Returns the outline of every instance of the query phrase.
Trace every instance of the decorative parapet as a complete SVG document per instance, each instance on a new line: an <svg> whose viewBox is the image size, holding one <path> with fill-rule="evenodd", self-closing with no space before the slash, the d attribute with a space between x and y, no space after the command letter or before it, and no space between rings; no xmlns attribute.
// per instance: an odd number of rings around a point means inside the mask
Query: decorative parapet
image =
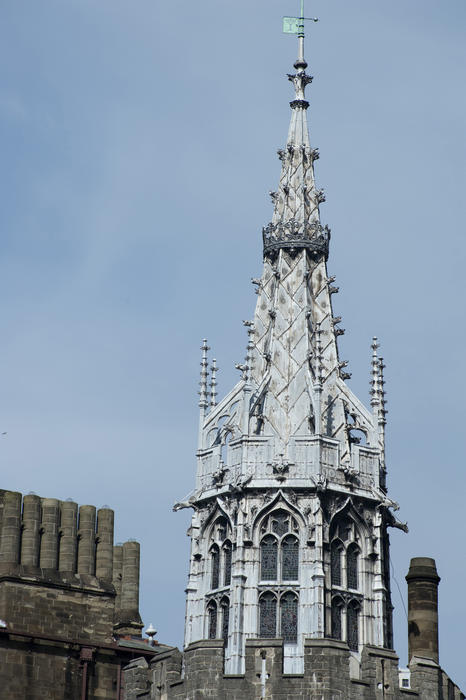
<svg viewBox="0 0 466 700"><path fill-rule="evenodd" d="M292 219L285 223L281 222L276 224L270 223L263 230L263 235L264 257L275 258L280 249L285 249L293 255L299 250L305 248L309 250L315 256L324 256L326 261L328 257L329 244L331 232L328 226L323 226L318 222L310 223L302 222Z"/></svg>

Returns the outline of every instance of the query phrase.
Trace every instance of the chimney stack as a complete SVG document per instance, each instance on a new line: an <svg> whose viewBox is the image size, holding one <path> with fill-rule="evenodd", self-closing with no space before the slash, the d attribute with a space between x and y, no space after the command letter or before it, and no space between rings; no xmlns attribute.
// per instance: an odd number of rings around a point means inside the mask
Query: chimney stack
<svg viewBox="0 0 466 700"><path fill-rule="evenodd" d="M411 559L409 571L406 577L408 585L408 625L409 661L415 656L429 659L439 664L438 625L438 586L440 579L437 573L435 560L427 557L417 557Z"/></svg>

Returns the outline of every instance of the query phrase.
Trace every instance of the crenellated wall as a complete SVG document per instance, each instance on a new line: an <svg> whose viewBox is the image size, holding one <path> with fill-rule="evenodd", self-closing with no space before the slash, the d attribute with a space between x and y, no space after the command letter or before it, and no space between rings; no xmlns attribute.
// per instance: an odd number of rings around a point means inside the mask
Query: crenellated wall
<svg viewBox="0 0 466 700"><path fill-rule="evenodd" d="M19 597L34 595L36 601L40 594L36 586L40 584L48 589L65 589L75 596L86 594L107 598L111 622L104 636L110 638L115 630L120 634L139 634L142 625L139 613L139 569L140 551L138 542L129 541L121 545L114 545L114 511L106 507L98 509L91 505L79 505L72 501L62 501L52 498L42 498L34 494L23 496L17 492L0 490L0 588L7 586L8 590L20 583L27 586ZM9 617L12 625L11 610L3 609L0 602L0 617ZM0 601L6 596L4 592L0 596Z"/></svg>
<svg viewBox="0 0 466 700"><path fill-rule="evenodd" d="M114 699L121 684L121 667L135 655L131 645L141 645L138 653L149 653L141 639L142 622L139 613L139 543L132 541L114 546L114 511L106 507L101 508L29 494L23 497L20 493L0 489L0 618L6 625L0 625L0 656L5 652L8 663L0 665L0 696L13 700L52 698L56 700L79 697ZM123 648L118 640L124 636Z"/></svg>

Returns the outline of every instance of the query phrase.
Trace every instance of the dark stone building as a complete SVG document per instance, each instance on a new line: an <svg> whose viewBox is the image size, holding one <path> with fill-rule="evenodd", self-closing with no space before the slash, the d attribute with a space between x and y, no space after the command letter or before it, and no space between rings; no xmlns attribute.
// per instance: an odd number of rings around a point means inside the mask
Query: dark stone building
<svg viewBox="0 0 466 700"><path fill-rule="evenodd" d="M23 497L18 492L0 491L0 697L5 700L90 700L94 699L113 700L123 698L122 668L136 656L150 659L156 651L141 639L142 622L139 613L139 544L131 540L120 545L113 545L114 512L106 507L96 511L96 507L29 494Z"/></svg>

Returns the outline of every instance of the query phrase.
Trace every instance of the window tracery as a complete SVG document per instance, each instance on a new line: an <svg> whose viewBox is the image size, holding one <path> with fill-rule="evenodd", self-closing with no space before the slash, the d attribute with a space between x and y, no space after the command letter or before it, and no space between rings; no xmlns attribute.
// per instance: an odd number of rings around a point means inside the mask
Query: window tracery
<svg viewBox="0 0 466 700"><path fill-rule="evenodd" d="M359 643L359 604L352 602L348 605L347 612L347 642L350 649L354 651L358 651Z"/></svg>
<svg viewBox="0 0 466 700"><path fill-rule="evenodd" d="M231 582L231 577L232 555L232 545L230 541L226 541L223 547L223 560L224 564L223 573L223 586L229 586Z"/></svg>
<svg viewBox="0 0 466 700"><path fill-rule="evenodd" d="M343 601L337 597L332 600L331 615L331 636L333 639L340 640L342 639L342 611Z"/></svg>
<svg viewBox="0 0 466 700"><path fill-rule="evenodd" d="M218 546L216 544L211 547L211 588L216 590L219 586L220 562L220 554Z"/></svg>
<svg viewBox="0 0 466 700"><path fill-rule="evenodd" d="M349 589L358 590L358 558L359 552L357 547L353 544L348 547L347 554L347 585Z"/></svg>
<svg viewBox="0 0 466 700"><path fill-rule="evenodd" d="M294 593L288 592L282 596L280 601L281 617L281 635L283 638L285 643L297 643L298 621L298 601L297 597Z"/></svg>
<svg viewBox="0 0 466 700"><path fill-rule="evenodd" d="M336 639L345 640L352 651L358 651L359 645L359 625L360 603L354 599L354 592L359 590L360 582L359 568L360 564L360 536L355 522L347 515L342 515L332 523L330 531L330 579L331 591L330 620L331 636Z"/></svg>
<svg viewBox="0 0 466 700"><path fill-rule="evenodd" d="M208 616L208 639L215 639L217 634L217 606L215 601L211 601L208 606L207 610Z"/></svg>
<svg viewBox="0 0 466 700"><path fill-rule="evenodd" d="M278 544L276 538L270 535L268 535L262 540L260 549L261 551L261 580L274 581L277 579L278 561Z"/></svg>
<svg viewBox="0 0 466 700"><path fill-rule="evenodd" d="M275 595L271 592L267 592L262 594L259 601L260 619L260 631L259 633L261 638L272 638L276 637L277 617L277 600Z"/></svg>
<svg viewBox="0 0 466 700"><path fill-rule="evenodd" d="M298 580L299 576L299 547L298 540L293 536L286 536L282 543L282 581L289 581Z"/></svg>
<svg viewBox="0 0 466 700"><path fill-rule="evenodd" d="M296 644L298 637L299 598L295 591L286 589L290 586L290 582L299 582L299 527L296 518L288 511L282 508L274 511L265 519L260 528L260 577L263 582L274 582L274 590L265 591L259 598L259 637L282 637L287 644Z"/></svg>
<svg viewBox="0 0 466 700"><path fill-rule="evenodd" d="M221 635L224 642L225 647L229 646L228 645L229 625L229 618L230 604L229 599L225 597L221 602L222 619L221 626Z"/></svg>
<svg viewBox="0 0 466 700"><path fill-rule="evenodd" d="M212 527L210 541L211 542L209 551L210 557L210 590L215 590L222 586L230 586L231 580L233 546L230 537L231 528L226 518L220 517L214 523Z"/></svg>

